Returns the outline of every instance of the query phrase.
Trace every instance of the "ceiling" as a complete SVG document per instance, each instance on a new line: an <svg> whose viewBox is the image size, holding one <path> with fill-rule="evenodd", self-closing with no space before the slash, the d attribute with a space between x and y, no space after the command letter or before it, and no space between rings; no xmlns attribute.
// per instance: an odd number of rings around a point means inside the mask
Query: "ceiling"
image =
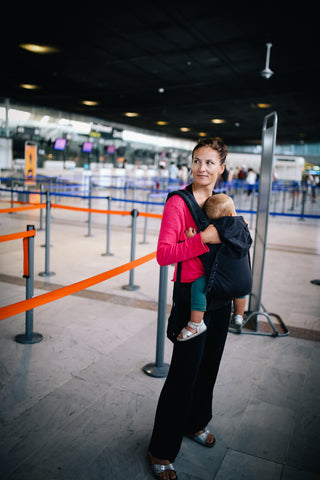
<svg viewBox="0 0 320 480"><path fill-rule="evenodd" d="M250 144L260 142L263 119L269 112L277 111L278 127L277 143L320 142L319 88L320 84L319 49L317 14L307 1L295 6L285 2L254 2L252 6L245 2L237 2L234 7L230 2L156 2L150 1L108 6L86 5L68 13L55 3L42 12L13 5L11 13L9 6L5 16L10 26L10 32L2 33L2 67L0 73L0 97L22 104L46 107L148 130L171 136L197 140L200 132L223 138L230 145ZM18 46L24 42L55 46L59 51L46 55L31 53ZM265 68L267 42L273 43L270 54L270 69L275 73L267 80L259 74ZM20 84L34 84L41 87L35 90L21 89ZM99 102L97 106L84 106L82 100ZM124 112L137 112L139 116L132 118L125 117ZM211 119L224 119L224 124L212 124ZM262 103L271 105L262 109L257 106ZM180 127L188 127L190 131L182 132ZM157 125L157 121L169 122L161 126Z"/></svg>

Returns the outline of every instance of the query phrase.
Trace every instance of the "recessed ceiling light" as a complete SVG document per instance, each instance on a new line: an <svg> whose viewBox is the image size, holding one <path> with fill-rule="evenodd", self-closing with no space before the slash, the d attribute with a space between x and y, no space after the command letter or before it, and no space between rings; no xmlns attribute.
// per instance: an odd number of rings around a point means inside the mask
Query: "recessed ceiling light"
<svg viewBox="0 0 320 480"><path fill-rule="evenodd" d="M35 90L41 88L37 85L33 84L20 84L19 86L22 88L29 90Z"/></svg>
<svg viewBox="0 0 320 480"><path fill-rule="evenodd" d="M166 121L157 121L156 124L162 126L166 125L169 123Z"/></svg>
<svg viewBox="0 0 320 480"><path fill-rule="evenodd" d="M165 89L164 91L164 88L159 88L158 91L160 93L164 93Z"/></svg>
<svg viewBox="0 0 320 480"><path fill-rule="evenodd" d="M259 103L258 102L257 107L262 109L264 108L268 108L272 106L271 104L267 103Z"/></svg>
<svg viewBox="0 0 320 480"><path fill-rule="evenodd" d="M190 130L190 128L186 127L182 127L181 126L180 131L185 132L191 131Z"/></svg>
<svg viewBox="0 0 320 480"><path fill-rule="evenodd" d="M226 120L222 119L214 118L216 119L212 119L211 122L215 124L221 124L226 122Z"/></svg>
<svg viewBox="0 0 320 480"><path fill-rule="evenodd" d="M99 105L99 102L95 101L85 100L81 102L83 105L88 106L95 106Z"/></svg>
<svg viewBox="0 0 320 480"><path fill-rule="evenodd" d="M48 45L31 44L25 43L27 44L19 44L20 48L24 49L33 53L42 54L48 54L60 52L58 51L60 50L55 47Z"/></svg>
<svg viewBox="0 0 320 480"><path fill-rule="evenodd" d="M139 115L139 113L133 112L128 112L124 113L125 116L130 117L138 117Z"/></svg>
<svg viewBox="0 0 320 480"><path fill-rule="evenodd" d="M201 137L203 137L207 136L207 133L205 132L200 132L197 134Z"/></svg>

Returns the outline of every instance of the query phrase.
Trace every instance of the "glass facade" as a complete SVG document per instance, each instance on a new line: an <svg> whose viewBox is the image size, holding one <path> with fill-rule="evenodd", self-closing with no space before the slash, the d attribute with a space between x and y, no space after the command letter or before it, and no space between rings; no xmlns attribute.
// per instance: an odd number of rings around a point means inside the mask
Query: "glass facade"
<svg viewBox="0 0 320 480"><path fill-rule="evenodd" d="M118 167L125 159L128 164L155 166L161 157L171 158L179 164L186 163L195 142L170 138L145 131L135 131L130 127L118 124L110 124L99 119L76 115L44 108L16 105L11 102L6 103L4 98L0 103L0 137L10 136L13 142L13 160L24 158L24 147L26 141L31 141L36 143L38 147L38 167L44 166L46 161L54 161L71 162L74 166L87 168L90 163L111 164ZM314 165L320 165L320 143L309 144L302 141L298 144L284 145L276 145L275 154L303 156L306 161ZM235 152L261 154L261 145L229 146L229 152ZM57 139L65 140L65 148L57 148Z"/></svg>

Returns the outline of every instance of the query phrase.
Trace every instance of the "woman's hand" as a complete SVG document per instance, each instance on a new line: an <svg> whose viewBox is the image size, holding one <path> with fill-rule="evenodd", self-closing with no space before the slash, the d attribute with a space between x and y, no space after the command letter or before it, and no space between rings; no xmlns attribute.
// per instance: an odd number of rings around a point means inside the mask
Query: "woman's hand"
<svg viewBox="0 0 320 480"><path fill-rule="evenodd" d="M196 235L197 234L197 230L195 228L191 227L189 227L185 232L186 237L189 239Z"/></svg>
<svg viewBox="0 0 320 480"><path fill-rule="evenodd" d="M206 228L206 229L201 232L201 238L203 243L206 244L212 244L221 243L221 241L216 228L211 224Z"/></svg>

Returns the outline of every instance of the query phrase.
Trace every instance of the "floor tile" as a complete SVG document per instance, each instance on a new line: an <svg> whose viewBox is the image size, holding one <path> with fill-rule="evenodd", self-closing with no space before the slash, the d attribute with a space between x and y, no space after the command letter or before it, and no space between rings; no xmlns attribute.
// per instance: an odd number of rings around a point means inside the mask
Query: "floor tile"
<svg viewBox="0 0 320 480"><path fill-rule="evenodd" d="M281 464L266 460L260 458L235 451L229 450L226 455L220 468L217 474L214 478L214 480L258 480L281 480L282 466Z"/></svg>

